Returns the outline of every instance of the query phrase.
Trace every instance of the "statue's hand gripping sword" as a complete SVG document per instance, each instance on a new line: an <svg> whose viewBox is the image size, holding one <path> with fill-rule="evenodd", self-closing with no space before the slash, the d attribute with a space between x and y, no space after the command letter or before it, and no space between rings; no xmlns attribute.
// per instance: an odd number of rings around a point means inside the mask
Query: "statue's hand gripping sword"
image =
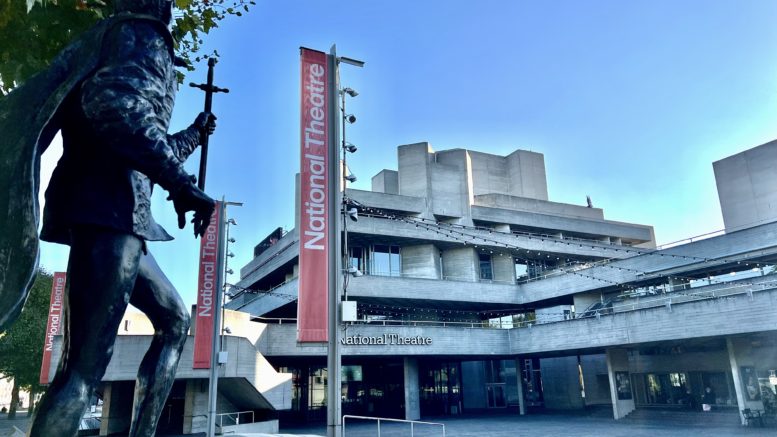
<svg viewBox="0 0 777 437"><path fill-rule="evenodd" d="M211 113L212 107L212 99L213 93L221 92L226 93L230 91L226 88L221 88L213 85L214 67L217 61L215 58L210 58L208 62L207 84L200 84L190 83L189 86L203 90L205 94L204 112ZM205 185L209 138L210 134L206 130L205 135L201 145L201 156L198 180L198 189L204 190Z"/></svg>

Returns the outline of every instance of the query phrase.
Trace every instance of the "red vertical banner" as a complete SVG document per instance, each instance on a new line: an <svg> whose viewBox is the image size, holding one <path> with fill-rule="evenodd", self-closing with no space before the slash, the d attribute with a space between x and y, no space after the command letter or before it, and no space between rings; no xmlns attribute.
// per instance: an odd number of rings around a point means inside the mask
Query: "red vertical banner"
<svg viewBox="0 0 777 437"><path fill-rule="evenodd" d="M327 294L329 269L328 264L329 239L327 235L328 229L331 225L327 207L330 194L328 188L329 161L328 156L330 124L335 121L329 119L329 107L328 82L330 73L327 67L327 57L326 53L301 48L301 116L300 137L301 157L300 170L301 178L299 247L298 342L326 342L328 333L327 326L328 301Z"/></svg>
<svg viewBox="0 0 777 437"><path fill-rule="evenodd" d="M220 226L222 203L217 201L211 220L201 239L197 301L195 320L195 332L193 362L193 369L209 369L211 365L211 359L215 312L219 310L216 306L216 293L220 292L218 288L218 254L220 250L218 236Z"/></svg>
<svg viewBox="0 0 777 437"><path fill-rule="evenodd" d="M51 357L53 349L54 336L62 334L62 317L66 279L66 272L55 272L54 274L51 292L49 311L45 337L43 355L39 379L39 384L48 384L51 362Z"/></svg>

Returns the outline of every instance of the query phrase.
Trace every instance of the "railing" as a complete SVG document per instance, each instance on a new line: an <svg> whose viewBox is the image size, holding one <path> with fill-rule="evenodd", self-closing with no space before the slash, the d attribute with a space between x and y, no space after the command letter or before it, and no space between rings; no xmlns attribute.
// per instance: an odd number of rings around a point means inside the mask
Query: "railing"
<svg viewBox="0 0 777 437"><path fill-rule="evenodd" d="M248 423L254 423L255 420L254 411L240 411L242 412L222 413L216 415L216 420L218 428L222 428L225 426L231 426L243 424ZM224 423L226 420L226 424Z"/></svg>
<svg viewBox="0 0 777 437"><path fill-rule="evenodd" d="M441 427L442 437L445 437L445 425L441 423L418 421L395 419L375 417L344 415L342 422L342 431L343 437L347 437L346 430L346 419L367 420L374 420L377 424L377 436L381 437L381 421L385 422L400 423L405 423L410 425L410 434L404 433L402 435L413 437L414 435L416 425L429 426L437 426Z"/></svg>
<svg viewBox="0 0 777 437"><path fill-rule="evenodd" d="M616 304L615 300L609 300L604 303L607 307L594 309L589 308L568 318L566 313L544 314L538 319L530 320L505 320L499 319L450 321L430 320L365 319L347 323L351 325L404 326L440 327L495 329L530 328L534 326L555 323L562 323L581 319L605 316L654 308L665 307L671 309L672 305L707 300L733 297L739 295L746 295L751 296L755 293L777 288L777 278L773 279L766 275L762 281L752 282L752 278L743 280L748 282L736 283L721 283L690 289L694 291L672 291L660 296L645 298L627 298L625 303ZM269 324L283 324L296 322L295 318L267 318L252 316L252 319ZM543 320L542 317L557 316L550 320Z"/></svg>

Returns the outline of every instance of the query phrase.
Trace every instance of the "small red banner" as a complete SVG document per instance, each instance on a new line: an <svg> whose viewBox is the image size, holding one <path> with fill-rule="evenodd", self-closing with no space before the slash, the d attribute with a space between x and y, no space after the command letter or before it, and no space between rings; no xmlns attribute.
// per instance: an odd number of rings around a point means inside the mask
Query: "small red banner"
<svg viewBox="0 0 777 437"><path fill-rule="evenodd" d="M49 311L44 344L43 356L39 379L39 384L48 384L51 362L51 357L53 349L54 336L62 334L62 318L66 280L66 272L55 272L54 274L51 292Z"/></svg>
<svg viewBox="0 0 777 437"><path fill-rule="evenodd" d="M216 202L216 207L211 218L210 223L201 239L197 301L195 320L195 331L193 363L193 369L209 369L211 365L211 358L215 312L219 310L216 306L216 293L220 292L218 288L218 254L220 250L218 236L220 225L222 202Z"/></svg>
<svg viewBox="0 0 777 437"><path fill-rule="evenodd" d="M327 66L327 57L326 53L301 48L301 119L300 134L301 160L300 171L301 177L299 249L298 314L298 342L326 342L328 333L327 326L328 301L327 296L329 267L328 262L329 240L327 235L330 222L328 211L329 196L335 194L328 192L328 171L330 163L328 157L330 124L334 122L329 116L330 111L328 89L329 72Z"/></svg>

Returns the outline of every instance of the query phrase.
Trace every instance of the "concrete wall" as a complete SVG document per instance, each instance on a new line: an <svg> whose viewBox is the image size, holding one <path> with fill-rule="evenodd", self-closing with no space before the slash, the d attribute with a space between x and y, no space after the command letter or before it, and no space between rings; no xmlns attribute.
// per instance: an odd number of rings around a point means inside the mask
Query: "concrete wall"
<svg viewBox="0 0 777 437"><path fill-rule="evenodd" d="M376 175L372 177L371 184L372 182L372 191L389 194L399 194L399 175L397 171L384 169Z"/></svg>
<svg viewBox="0 0 777 437"><path fill-rule="evenodd" d="M118 381L116 382L109 382L104 385L103 394L103 404L99 435L104 436L129 431L132 413L134 390L134 382L130 381Z"/></svg>
<svg viewBox="0 0 777 437"><path fill-rule="evenodd" d="M487 404L486 381L484 363L483 361L465 361L461 363L462 379L462 395L463 407L465 410L470 409L483 409L487 408Z"/></svg>
<svg viewBox="0 0 777 437"><path fill-rule="evenodd" d="M420 403L418 359L405 357L403 365L403 371L405 416L405 420L420 420Z"/></svg>
<svg viewBox="0 0 777 437"><path fill-rule="evenodd" d="M464 247L444 250L442 254L443 278L461 281L479 281L479 259L474 247Z"/></svg>
<svg viewBox="0 0 777 437"><path fill-rule="evenodd" d="M547 183L545 170L544 157L542 154L523 150L517 150L506 157L508 170L510 177L510 194L517 196L544 200L548 200Z"/></svg>
<svg viewBox="0 0 777 437"><path fill-rule="evenodd" d="M432 244L424 244L422 245L403 246L401 250L401 261L402 275L416 278L441 279L440 258L440 251Z"/></svg>
<svg viewBox="0 0 777 437"><path fill-rule="evenodd" d="M502 156L479 152L472 151L468 151L471 161L473 188L474 195L493 193L510 194L510 175L508 171L506 158Z"/></svg>
<svg viewBox="0 0 777 437"><path fill-rule="evenodd" d="M759 410L764 411L764 405L759 393L758 400L752 400L749 391L753 389L747 385L752 385L748 377L742 375L742 366L752 367L756 369L760 368L764 364L768 365L769 361L764 362L760 360L758 354L753 353L753 346L747 338L733 338L729 337L726 341L730 368L734 383L738 407L740 411L744 409ZM756 380L752 382L760 394L760 388ZM745 419L741 416L742 423L745 424ZM775 355L770 354L773 360Z"/></svg>
<svg viewBox="0 0 777 437"><path fill-rule="evenodd" d="M545 214L558 215L569 217L582 218L598 220L604 220L603 210L599 208L589 208L585 206L554 202L502 194L490 193L486 194L475 195L474 204L478 206L519 210Z"/></svg>
<svg viewBox="0 0 777 437"><path fill-rule="evenodd" d="M581 355L580 360L583 374L585 393L585 405L592 405L612 404L606 358L606 354L597 354L593 355Z"/></svg>
<svg viewBox="0 0 777 437"><path fill-rule="evenodd" d="M398 146L398 152L399 194L405 196L424 197L428 197L428 187L430 178L429 169L429 160L433 151L427 142Z"/></svg>
<svg viewBox="0 0 777 437"><path fill-rule="evenodd" d="M581 394L579 379L578 365L576 356L567 356L569 357L545 358L540 360L540 364L543 393L546 408L566 410L573 409L583 409L584 403Z"/></svg>
<svg viewBox="0 0 777 437"><path fill-rule="evenodd" d="M500 253L492 255L492 269L494 281L504 283L514 284L516 279L515 270L515 259L511 256Z"/></svg>
<svg viewBox="0 0 777 437"><path fill-rule="evenodd" d="M626 349L608 349L606 353L607 364L611 397L613 406L613 415L616 420L624 418L635 409L634 390L630 383L631 399L618 399L618 387L616 379L616 372L629 372L629 361Z"/></svg>
<svg viewBox="0 0 777 437"><path fill-rule="evenodd" d="M713 165L720 204L726 230L730 231L777 220L777 167L777 140L775 140L718 161L714 162Z"/></svg>

